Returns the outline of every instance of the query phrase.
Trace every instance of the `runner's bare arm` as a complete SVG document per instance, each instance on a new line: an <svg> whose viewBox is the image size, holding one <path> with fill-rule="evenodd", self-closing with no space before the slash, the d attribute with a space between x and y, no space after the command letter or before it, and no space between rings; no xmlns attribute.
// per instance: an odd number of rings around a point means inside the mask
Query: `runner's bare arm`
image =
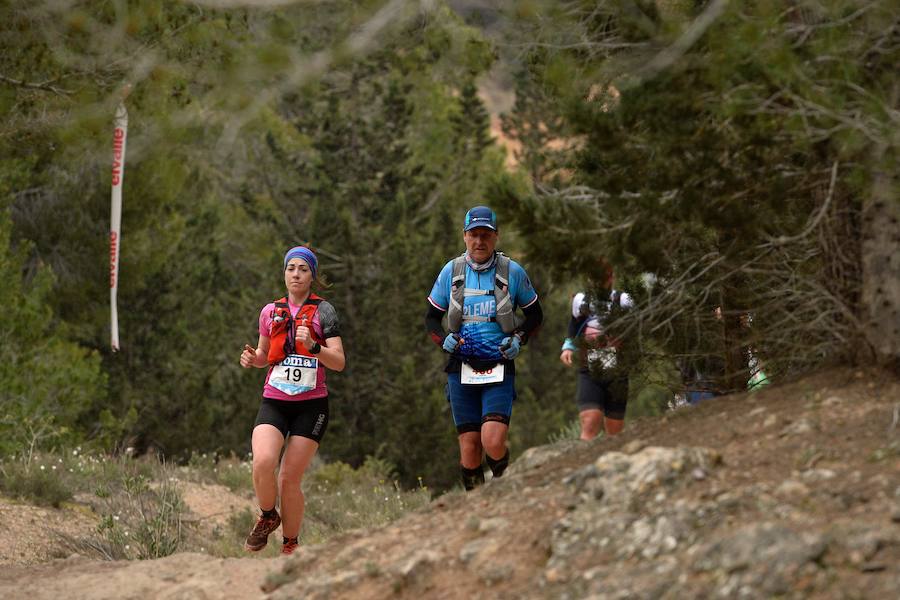
<svg viewBox="0 0 900 600"><path fill-rule="evenodd" d="M321 350L316 356L325 368L335 371L342 371L345 366L345 358L341 336L337 336L325 339L325 344L321 344Z"/></svg>

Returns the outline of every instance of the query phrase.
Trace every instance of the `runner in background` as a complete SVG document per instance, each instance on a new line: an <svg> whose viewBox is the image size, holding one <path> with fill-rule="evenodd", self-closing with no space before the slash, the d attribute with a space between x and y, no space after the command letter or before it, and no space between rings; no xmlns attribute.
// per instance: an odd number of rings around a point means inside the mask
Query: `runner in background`
<svg viewBox="0 0 900 600"><path fill-rule="evenodd" d="M284 258L283 275L287 293L285 297L265 305L260 312L258 322L259 337L256 349L246 344L240 356L241 367L268 368L261 403L252 433L252 473L254 487L261 514L245 542L245 550L260 551L267 545L268 536L281 525L283 537L282 553L289 554L296 549L305 506L301 481L320 444L329 420L329 403L325 369L340 371L346 366L337 314L331 304L311 292L312 284L322 285L315 254L304 245L289 249ZM281 514L275 506L280 498Z"/></svg>
<svg viewBox="0 0 900 600"><path fill-rule="evenodd" d="M630 309L635 305L629 294L613 289L614 279L613 269L601 260L599 278L600 297L593 299L589 293L579 292L573 296L571 317L568 325L567 336L562 346L560 360L567 366L575 365L577 352L577 386L576 399L581 427L580 440L591 440L603 429L609 435L615 435L623 429L628 397L628 375L619 363L618 351L623 341L609 336L606 329L611 316L620 309Z"/></svg>

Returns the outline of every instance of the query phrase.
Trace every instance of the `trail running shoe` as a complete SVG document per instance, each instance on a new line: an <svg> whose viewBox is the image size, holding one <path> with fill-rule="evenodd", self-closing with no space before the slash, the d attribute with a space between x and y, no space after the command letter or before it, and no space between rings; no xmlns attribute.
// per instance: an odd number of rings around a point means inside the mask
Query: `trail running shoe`
<svg viewBox="0 0 900 600"><path fill-rule="evenodd" d="M291 554L296 550L299 545L298 537L291 538L283 537L283 543L281 553L285 555Z"/></svg>
<svg viewBox="0 0 900 600"><path fill-rule="evenodd" d="M255 552L262 550L267 544L268 536L277 529L281 522L281 518L276 509L271 517L260 516L245 542L245 550Z"/></svg>

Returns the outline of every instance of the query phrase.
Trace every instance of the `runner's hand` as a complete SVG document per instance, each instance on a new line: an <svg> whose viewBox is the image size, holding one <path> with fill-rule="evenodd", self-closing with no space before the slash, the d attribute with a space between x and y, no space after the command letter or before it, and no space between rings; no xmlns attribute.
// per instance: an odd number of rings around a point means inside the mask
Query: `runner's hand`
<svg viewBox="0 0 900 600"><path fill-rule="evenodd" d="M249 368L254 365L256 357L256 349L246 344L245 345L240 357L240 365L244 368Z"/></svg>
<svg viewBox="0 0 900 600"><path fill-rule="evenodd" d="M563 350L560 356L561 362L567 366L571 366L573 363L573 350Z"/></svg>
<svg viewBox="0 0 900 600"><path fill-rule="evenodd" d="M514 335L515 336L509 336L503 339L499 348L504 358L511 360L515 358L519 354L521 343L519 337Z"/></svg>
<svg viewBox="0 0 900 600"><path fill-rule="evenodd" d="M450 354L454 353L458 346L463 344L464 340L460 337L453 333L449 333L445 338L443 342L442 347L444 351Z"/></svg>
<svg viewBox="0 0 900 600"><path fill-rule="evenodd" d="M304 325L297 326L296 336L296 340L301 343L309 350L315 345L315 341L312 336L312 332L310 328ZM303 322L306 323L305 319Z"/></svg>
<svg viewBox="0 0 900 600"><path fill-rule="evenodd" d="M297 326L297 341L302 343L306 348L308 350L312 350L312 347L316 345L316 340L313 339L312 334L312 330L309 326L309 319L304 314L300 321L300 325Z"/></svg>

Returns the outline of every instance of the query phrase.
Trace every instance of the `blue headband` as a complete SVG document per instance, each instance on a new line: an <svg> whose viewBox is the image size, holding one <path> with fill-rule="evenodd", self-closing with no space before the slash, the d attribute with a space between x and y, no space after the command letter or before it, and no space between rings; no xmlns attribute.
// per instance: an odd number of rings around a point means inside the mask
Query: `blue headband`
<svg viewBox="0 0 900 600"><path fill-rule="evenodd" d="M289 262L292 258L299 258L305 261L309 266L312 273L313 279L316 279L317 273L317 259L314 253L308 248L304 246L297 246L289 250L284 257L284 269L286 269Z"/></svg>

